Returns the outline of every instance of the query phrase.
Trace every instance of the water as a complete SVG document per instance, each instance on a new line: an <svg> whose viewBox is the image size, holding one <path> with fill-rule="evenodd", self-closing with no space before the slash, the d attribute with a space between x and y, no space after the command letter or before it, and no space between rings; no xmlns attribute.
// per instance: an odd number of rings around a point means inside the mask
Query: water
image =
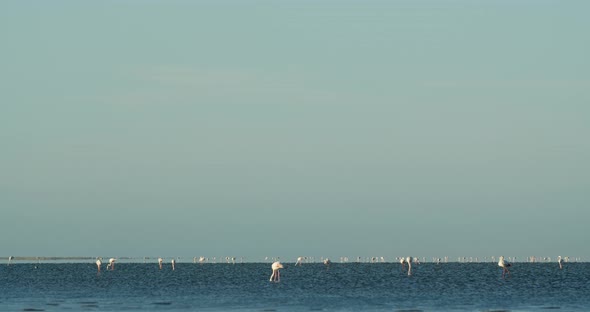
<svg viewBox="0 0 590 312"><path fill-rule="evenodd" d="M328 269L322 264L306 264L297 267L288 264L281 270L281 283L269 283L270 263L208 264L178 263L174 272L168 263L161 271L155 263L118 263L113 271L96 272L96 266L92 263L59 264L55 263L0 265L0 311L124 311L128 310L153 311L355 311L363 310L374 311L584 311L590 310L590 263L566 263L562 271L555 263L516 263L511 269L511 276L505 279L501 278L501 270L495 263L457 263L413 265L414 276L409 277L401 272L399 263L362 263L332 264Z"/></svg>

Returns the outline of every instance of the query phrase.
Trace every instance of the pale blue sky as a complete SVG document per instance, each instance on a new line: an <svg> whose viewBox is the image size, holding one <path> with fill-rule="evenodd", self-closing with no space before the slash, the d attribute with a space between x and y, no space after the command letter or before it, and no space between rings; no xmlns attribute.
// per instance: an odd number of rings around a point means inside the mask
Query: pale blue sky
<svg viewBox="0 0 590 312"><path fill-rule="evenodd" d="M492 256L565 255L589 258L588 240L590 160L590 1L407 1L3 1L0 5L0 210L0 255L243 256L253 260L267 256L294 257L298 255L329 256Z"/></svg>

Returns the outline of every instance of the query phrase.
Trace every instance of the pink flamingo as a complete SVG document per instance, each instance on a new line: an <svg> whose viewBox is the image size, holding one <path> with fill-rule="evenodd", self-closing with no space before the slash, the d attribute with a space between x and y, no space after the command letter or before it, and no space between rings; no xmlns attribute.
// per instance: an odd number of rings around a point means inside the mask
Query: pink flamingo
<svg viewBox="0 0 590 312"><path fill-rule="evenodd" d="M272 269L272 274L270 277L270 281L273 282L280 282L280 272L279 270L283 268L283 265L278 261L277 261L273 263L271 267Z"/></svg>
<svg viewBox="0 0 590 312"><path fill-rule="evenodd" d="M98 271L99 274L101 270L101 265L102 263L101 258L97 258L96 263Z"/></svg>

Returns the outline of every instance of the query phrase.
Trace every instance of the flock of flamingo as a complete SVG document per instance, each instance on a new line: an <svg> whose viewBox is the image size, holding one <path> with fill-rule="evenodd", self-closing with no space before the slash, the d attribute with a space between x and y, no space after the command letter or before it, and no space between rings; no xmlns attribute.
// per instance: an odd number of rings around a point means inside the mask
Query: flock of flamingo
<svg viewBox="0 0 590 312"><path fill-rule="evenodd" d="M412 275L412 263L420 263L419 258L407 256L409 257L396 257L401 265L402 271L407 272L408 277ZM280 269L284 268L283 264L278 259L274 259L271 265L272 273L270 277L270 282L280 282ZM502 279L511 274L508 268L512 266L510 262L505 259L503 255L498 258L498 266L502 268ZM116 258L110 258L106 267L107 270L114 270L116 261ZM569 263L569 257L564 257L558 256L557 261L560 269L562 269L564 261ZM306 257L298 257L295 263L295 266L300 266L309 259ZM102 263L102 258L98 257L96 260L97 270L100 274ZM371 263L380 262L385 262L384 258L372 257L370 260ZM330 259L326 258L321 258L324 265L328 266L332 263ZM163 270L163 258L158 258L157 262L160 270ZM236 259L235 257L226 257L226 261L229 263L235 263ZM173 257L171 261L172 270L175 270L176 261ZM198 260L199 263L205 263L208 259L204 257L200 257ZM14 258L11 255L8 259L8 263L9 267ZM433 258L434 262L439 263L441 262L441 258ZM527 260L530 262L535 262L536 258L532 257ZM348 258L342 258L340 262L347 262ZM197 257L195 257L193 262L197 263ZM542 260L549 260L551 259L546 257ZM449 261L447 257L445 257L445 262ZM491 257L494 262L496 257ZM461 262L462 258L459 258L459 262ZM358 258L360 263L361 257ZM267 256L264 260L268 260Z"/></svg>
<svg viewBox="0 0 590 312"><path fill-rule="evenodd" d="M408 257L398 257L403 271L407 271L408 276L412 276L412 262L419 262L418 258ZM272 273L269 282L280 282L280 269L285 268L280 261L276 261L271 264ZM504 256L499 256L498 266L502 268L502 277L505 278L506 274L510 275L508 268L512 264L505 260ZM301 266L307 259L307 257L298 257L295 266ZM560 255L557 262L561 270L563 267L563 259ZM321 261L328 267L331 263L331 259L326 258ZM110 258L111 271L114 267L115 258ZM162 269L163 258L158 258L159 269ZM175 259L171 259L172 269L173 271L175 268ZM206 258L200 256L199 262L203 263ZM100 273L100 259L97 262L98 270ZM231 259L235 264L235 257ZM440 259L437 259L437 263L440 263ZM376 259L372 259L372 261Z"/></svg>

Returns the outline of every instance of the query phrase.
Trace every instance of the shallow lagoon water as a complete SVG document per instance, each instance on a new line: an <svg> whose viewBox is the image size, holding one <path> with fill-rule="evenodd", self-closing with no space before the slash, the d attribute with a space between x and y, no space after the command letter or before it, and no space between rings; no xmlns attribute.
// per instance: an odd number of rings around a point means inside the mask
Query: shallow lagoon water
<svg viewBox="0 0 590 312"><path fill-rule="evenodd" d="M511 269L511 275L503 280L500 269L495 263L427 263L413 266L414 274L410 277L403 273L399 263L334 263L328 268L322 264L306 264L297 267L289 263L281 270L281 283L269 283L270 263L210 264L178 263L173 272L169 264L160 271L156 263L117 263L114 271L106 271L104 263L102 273L97 273L95 263L19 263L0 266L0 311L264 311L545 311L549 310L570 311L590 311L590 263L567 263L561 271L555 263L516 263Z"/></svg>

